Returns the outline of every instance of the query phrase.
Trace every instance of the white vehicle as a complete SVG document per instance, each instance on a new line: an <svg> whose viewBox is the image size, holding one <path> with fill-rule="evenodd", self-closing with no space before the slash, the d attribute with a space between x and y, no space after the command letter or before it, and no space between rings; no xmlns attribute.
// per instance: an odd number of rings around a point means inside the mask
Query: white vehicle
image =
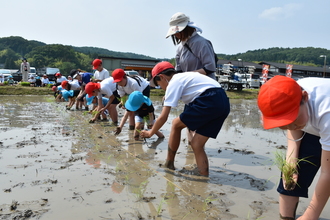
<svg viewBox="0 0 330 220"><path fill-rule="evenodd" d="M259 88L260 86L260 78L259 74L244 74L243 78L245 78L246 82L246 87L249 88Z"/></svg>
<svg viewBox="0 0 330 220"><path fill-rule="evenodd" d="M30 77L31 75L35 77L36 77L37 73L36 72L36 68L34 67L30 67Z"/></svg>
<svg viewBox="0 0 330 220"><path fill-rule="evenodd" d="M223 64L222 68L218 71L218 74L216 74L216 77L222 88L227 91L228 90L232 90L237 89L235 90L241 91L245 83L246 82L242 81L241 75L236 72L236 74L232 64Z"/></svg>
<svg viewBox="0 0 330 220"><path fill-rule="evenodd" d="M3 77L0 82L2 81L3 83L3 81L7 81L8 77L11 75L11 71L8 69L0 69L0 73L2 76Z"/></svg>

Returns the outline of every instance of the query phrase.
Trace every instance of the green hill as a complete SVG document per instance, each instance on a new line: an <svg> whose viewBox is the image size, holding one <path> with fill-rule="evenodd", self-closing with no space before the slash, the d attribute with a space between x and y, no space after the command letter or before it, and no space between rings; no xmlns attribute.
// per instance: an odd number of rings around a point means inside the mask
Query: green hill
<svg viewBox="0 0 330 220"><path fill-rule="evenodd" d="M138 59L157 59L152 57L140 54L130 53L125 52L113 51L107 49L94 47L77 47L68 45L56 44L45 44L45 43L33 40L27 40L18 36L11 36L9 37L0 38L0 68L13 69L18 69L20 65L22 57L26 57L29 61L30 65L39 68L47 66L52 67L56 67L60 69L62 73L67 74L71 69L78 68L88 71L91 71L91 61L99 56L107 56ZM304 47L306 48L280 48L276 47L274 48L253 50L232 55L218 54L219 59L232 60L236 60L241 59L247 62L259 62L264 61L282 63L287 63L311 66L324 66L324 59L319 57L321 55L325 55L330 58L330 50L322 48ZM171 62L174 62L173 57Z"/></svg>

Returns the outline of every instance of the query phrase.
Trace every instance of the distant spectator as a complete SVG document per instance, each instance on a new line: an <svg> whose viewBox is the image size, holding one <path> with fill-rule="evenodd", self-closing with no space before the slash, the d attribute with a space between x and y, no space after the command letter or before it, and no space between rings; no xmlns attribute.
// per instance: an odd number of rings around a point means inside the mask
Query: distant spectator
<svg viewBox="0 0 330 220"><path fill-rule="evenodd" d="M72 77L71 76L67 76L69 77L67 78L69 83L72 82Z"/></svg>
<svg viewBox="0 0 330 220"><path fill-rule="evenodd" d="M38 77L37 75L35 85L37 87L41 87L42 83L39 75Z"/></svg>
<svg viewBox="0 0 330 220"><path fill-rule="evenodd" d="M11 75L8 76L8 80L7 80L9 85L13 86L14 84L13 76Z"/></svg>
<svg viewBox="0 0 330 220"><path fill-rule="evenodd" d="M109 74L108 70L104 69L106 68L103 68L102 64L102 60L98 59L96 59L92 62L93 68L94 69L96 70L94 74L94 82L100 82L107 78L109 78L110 74Z"/></svg>
<svg viewBox="0 0 330 220"><path fill-rule="evenodd" d="M4 83L4 77L2 73L0 73L0 83Z"/></svg>
<svg viewBox="0 0 330 220"><path fill-rule="evenodd" d="M33 75L31 75L28 81L29 83L30 81L30 85L31 87L35 87L36 80Z"/></svg>
<svg viewBox="0 0 330 220"><path fill-rule="evenodd" d="M26 58L23 58L22 61L20 70L22 74L22 81L24 82L28 82L28 78L30 71L30 64L28 63Z"/></svg>
<svg viewBox="0 0 330 220"><path fill-rule="evenodd" d="M41 83L42 87L43 87L47 86L50 82L46 74L44 74L41 80L42 84Z"/></svg>

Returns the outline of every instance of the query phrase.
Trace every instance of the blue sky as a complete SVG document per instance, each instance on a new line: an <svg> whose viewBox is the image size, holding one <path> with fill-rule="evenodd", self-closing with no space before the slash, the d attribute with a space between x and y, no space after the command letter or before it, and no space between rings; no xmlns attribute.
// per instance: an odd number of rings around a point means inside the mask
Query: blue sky
<svg viewBox="0 0 330 220"><path fill-rule="evenodd" d="M264 49L274 47L292 48L297 47L317 47L330 49L330 12L330 0L302 0L298 1L276 0L233 0L229 1L217 0L168 0L164 1L154 0L58 0L54 1L36 0L18 0L14 1L0 0L1 14L0 37L19 36L29 40L35 40L50 44L58 44L78 46L88 46L99 47L115 51L136 53L158 58L174 58L176 48L170 38L165 38L170 17L177 12L182 12L189 16L191 21L196 22L203 30L202 36L212 41L216 53L232 54L243 53L249 50Z"/></svg>

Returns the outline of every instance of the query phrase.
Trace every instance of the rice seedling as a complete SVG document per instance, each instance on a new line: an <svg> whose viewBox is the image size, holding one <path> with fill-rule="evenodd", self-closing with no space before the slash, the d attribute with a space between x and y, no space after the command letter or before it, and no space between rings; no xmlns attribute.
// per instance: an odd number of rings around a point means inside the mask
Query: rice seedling
<svg viewBox="0 0 330 220"><path fill-rule="evenodd" d="M161 216L160 215L162 211L162 207L164 203L165 205L166 201L166 196L164 196L160 202L159 206L158 204L157 212L157 216Z"/></svg>
<svg viewBox="0 0 330 220"><path fill-rule="evenodd" d="M300 159L296 158L292 158L294 162L289 162L286 160L286 156L284 152L282 151L276 151L275 154L275 162L274 162L282 173L282 177L285 184L285 189L288 190L292 190L294 189L296 184L299 186L296 182L296 180L293 176L298 175L298 170L300 161L301 162L307 162L315 166L316 165L306 159L309 157L307 157ZM293 152L289 155L291 156Z"/></svg>

